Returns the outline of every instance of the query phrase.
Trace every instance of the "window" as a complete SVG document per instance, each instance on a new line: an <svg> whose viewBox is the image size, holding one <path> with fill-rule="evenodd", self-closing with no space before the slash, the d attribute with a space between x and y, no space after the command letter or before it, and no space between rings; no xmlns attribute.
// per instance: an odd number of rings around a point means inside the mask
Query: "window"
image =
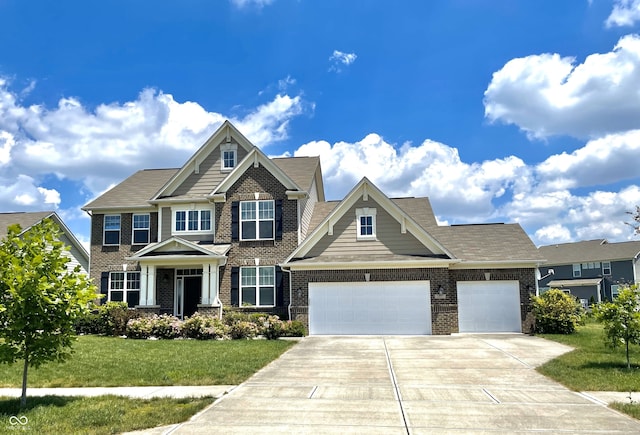
<svg viewBox="0 0 640 435"><path fill-rule="evenodd" d="M611 263L609 262L602 262L602 274L605 275L611 275Z"/></svg>
<svg viewBox="0 0 640 435"><path fill-rule="evenodd" d="M275 306L275 267L271 266L261 266L259 267L242 267L240 270L240 297L241 305L246 305L262 307L270 307Z"/></svg>
<svg viewBox="0 0 640 435"><path fill-rule="evenodd" d="M110 272L109 277L109 284L108 301L120 302L127 301L128 306L132 308L139 304L140 288L140 272Z"/></svg>
<svg viewBox="0 0 640 435"><path fill-rule="evenodd" d="M150 214L133 214L133 244L148 244L150 239Z"/></svg>
<svg viewBox="0 0 640 435"><path fill-rule="evenodd" d="M233 169L236 165L237 149L237 144L224 144L220 146L221 150L221 171L229 171Z"/></svg>
<svg viewBox="0 0 640 435"><path fill-rule="evenodd" d="M376 240L376 208L363 208L361 209L356 209L357 227L357 240Z"/></svg>
<svg viewBox="0 0 640 435"><path fill-rule="evenodd" d="M241 240L270 240L274 239L275 208L273 200L260 200L258 201L244 201L240 203L240 228Z"/></svg>
<svg viewBox="0 0 640 435"><path fill-rule="evenodd" d="M175 210L174 215L174 232L211 232L212 228L211 215L211 210L203 210Z"/></svg>
<svg viewBox="0 0 640 435"><path fill-rule="evenodd" d="M579 264L573 264L573 277L581 277L581 265Z"/></svg>
<svg viewBox="0 0 640 435"><path fill-rule="evenodd" d="M612 299L614 299L618 296L619 292L619 285L611 285L611 291Z"/></svg>
<svg viewBox="0 0 640 435"><path fill-rule="evenodd" d="M120 241L121 215L104 215L104 230L103 245L119 245Z"/></svg>

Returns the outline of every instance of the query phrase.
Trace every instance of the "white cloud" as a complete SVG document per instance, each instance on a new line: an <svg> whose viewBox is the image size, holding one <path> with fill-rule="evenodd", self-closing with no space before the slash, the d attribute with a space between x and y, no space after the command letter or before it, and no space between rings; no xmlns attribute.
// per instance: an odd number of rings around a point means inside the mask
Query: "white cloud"
<svg viewBox="0 0 640 435"><path fill-rule="evenodd" d="M535 232L535 238L544 244L563 243L571 241L571 234L569 229L564 226L560 224L552 224L543 227L539 229Z"/></svg>
<svg viewBox="0 0 640 435"><path fill-rule="evenodd" d="M607 28L614 27L633 26L636 22L640 20L640 0L616 0L612 11L605 23Z"/></svg>
<svg viewBox="0 0 640 435"><path fill-rule="evenodd" d="M92 194L96 194L141 168L156 167L176 167L183 163L225 119L224 115L208 111L195 102L177 102L172 95L151 89L144 89L135 100L121 103L101 104L93 110L88 109L76 98L63 98L52 110L42 106L23 107L4 79L0 79L0 191L9 189L8 181L23 174L39 177L49 174L82 182ZM231 121L257 146L266 147L273 143L287 138L289 121L312 107L300 97L278 94L270 101L249 111L241 117L230 117ZM45 203L54 204L61 202L47 190L38 192L39 183L33 177L29 192L0 199L0 208L11 209L11 203L18 199L18 205Z"/></svg>
<svg viewBox="0 0 640 435"><path fill-rule="evenodd" d="M594 137L640 128L640 99L638 93L640 86L640 36L628 35L621 38L611 52L590 55L579 65L573 57L562 57L558 54L544 54L512 59L494 74L485 92L485 115L490 121L516 125L532 137L542 138L554 135L569 135L581 138Z"/></svg>
<svg viewBox="0 0 640 435"><path fill-rule="evenodd" d="M26 175L21 174L13 178L6 178L0 175L0 206L2 211L30 211L36 209L43 210L54 209L58 207L60 203L60 196L58 192L52 189L47 189L37 186L38 182L33 178Z"/></svg>
<svg viewBox="0 0 640 435"><path fill-rule="evenodd" d="M352 64L356 60L357 56L355 53L347 53L337 50L335 50L329 58L331 65L329 71L341 72L343 66L348 66Z"/></svg>

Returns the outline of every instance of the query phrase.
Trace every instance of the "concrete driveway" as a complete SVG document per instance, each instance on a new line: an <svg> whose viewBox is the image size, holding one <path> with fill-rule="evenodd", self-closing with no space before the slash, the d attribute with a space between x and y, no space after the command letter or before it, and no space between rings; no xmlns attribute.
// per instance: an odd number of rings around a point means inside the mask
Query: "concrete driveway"
<svg viewBox="0 0 640 435"><path fill-rule="evenodd" d="M211 407L170 433L176 434L211 433L237 434L254 433L364 433L368 434L511 433L640 433L640 423L569 390L537 373L534 367L570 349L564 346L535 337L520 335L461 335L442 337L308 337Z"/></svg>

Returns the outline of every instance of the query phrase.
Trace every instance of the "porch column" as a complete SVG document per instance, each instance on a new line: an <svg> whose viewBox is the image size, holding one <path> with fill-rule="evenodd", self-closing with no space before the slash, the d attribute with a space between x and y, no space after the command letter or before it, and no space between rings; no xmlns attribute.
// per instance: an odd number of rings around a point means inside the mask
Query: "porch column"
<svg viewBox="0 0 640 435"><path fill-rule="evenodd" d="M151 306L156 305L156 293L155 289L156 285L156 265L149 265L147 271L147 282L146 291L147 295L146 300L146 305Z"/></svg>
<svg viewBox="0 0 640 435"><path fill-rule="evenodd" d="M201 305L211 305L210 288L210 278L211 272L210 274L211 264L203 264L203 270L201 296Z"/></svg>
<svg viewBox="0 0 640 435"><path fill-rule="evenodd" d="M148 291L147 289L148 281L147 277L148 273L148 265L141 265L140 282L140 290L139 305L143 306L147 305L147 299Z"/></svg>

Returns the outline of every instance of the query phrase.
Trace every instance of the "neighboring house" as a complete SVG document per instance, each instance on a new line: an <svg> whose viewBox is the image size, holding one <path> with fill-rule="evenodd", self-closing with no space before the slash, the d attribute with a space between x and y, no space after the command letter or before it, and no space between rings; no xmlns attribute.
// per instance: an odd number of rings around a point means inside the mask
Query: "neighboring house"
<svg viewBox="0 0 640 435"><path fill-rule="evenodd" d="M640 282L640 241L610 243L602 239L572 243L558 244L539 247L539 253L547 260L539 270L545 277L538 282L541 293L550 288L558 288L566 291L586 303L599 302L616 297L620 285Z"/></svg>
<svg viewBox="0 0 640 435"><path fill-rule="evenodd" d="M56 213L52 211L45 211L41 212L20 212L0 213L0 239L4 239L8 233L7 229L10 225L19 224L21 228L21 235L28 231L35 225L48 218L52 220L58 226L61 231L60 241L64 243L69 249L65 254L70 260L67 264L68 270L72 271L76 266L80 266L81 273L87 274L89 269L89 255L83 245L79 242L71 231L64 223Z"/></svg>
<svg viewBox="0 0 640 435"><path fill-rule="evenodd" d="M186 317L197 311L219 314L223 306L275 313L305 322L312 334L448 334L456 332L520 332L530 308L530 294L535 293L535 272L542 258L519 224L438 226L428 198L390 199L366 178L360 181L342 201L325 201L319 157L270 158L252 144L230 123L226 121L180 169L141 170L82 208L92 216L90 273L110 301L125 301L140 310Z"/></svg>

